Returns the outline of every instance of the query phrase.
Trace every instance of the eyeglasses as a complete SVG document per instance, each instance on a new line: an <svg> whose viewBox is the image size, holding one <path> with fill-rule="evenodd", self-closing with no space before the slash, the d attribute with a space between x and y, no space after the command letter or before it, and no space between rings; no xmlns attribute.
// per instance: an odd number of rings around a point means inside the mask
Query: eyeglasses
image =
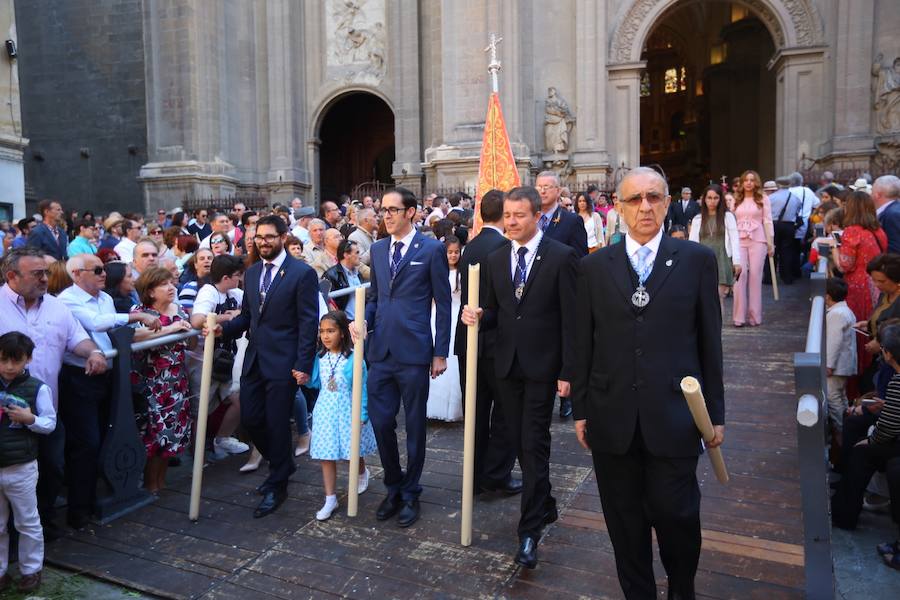
<svg viewBox="0 0 900 600"><path fill-rule="evenodd" d="M634 207L639 206L645 198L651 205L658 205L665 199L665 195L659 192L652 192L648 192L635 194L623 199L622 202L629 206Z"/></svg>
<svg viewBox="0 0 900 600"><path fill-rule="evenodd" d="M406 207L384 207L379 210L378 214L382 216L389 214L393 217L406 211Z"/></svg>
<svg viewBox="0 0 900 600"><path fill-rule="evenodd" d="M31 276L36 279L41 279L49 277L49 270L44 269L42 270L35 270L24 272L18 272L22 275L27 274Z"/></svg>
<svg viewBox="0 0 900 600"><path fill-rule="evenodd" d="M225 239L223 238L214 238L216 239L211 239L211 244L221 243L225 243Z"/></svg>
<svg viewBox="0 0 900 600"><path fill-rule="evenodd" d="M544 191L552 189L559 187L558 186L554 184L550 184L546 185L536 186L537 191Z"/></svg>
<svg viewBox="0 0 900 600"><path fill-rule="evenodd" d="M161 230L151 230L150 232L149 230L149 235L159 235L163 234L163 231Z"/></svg>
<svg viewBox="0 0 900 600"><path fill-rule="evenodd" d="M255 235L253 239L257 243L261 242L265 242L272 243L281 238L281 235L270 234L268 235Z"/></svg>
<svg viewBox="0 0 900 600"><path fill-rule="evenodd" d="M74 269L73 272L91 272L96 276L100 276L106 273L103 266L97 266L87 269Z"/></svg>
<svg viewBox="0 0 900 600"><path fill-rule="evenodd" d="M127 231L128 230L140 229L141 227L138 225L133 225L135 226L131 226L127 227Z"/></svg>
<svg viewBox="0 0 900 600"><path fill-rule="evenodd" d="M157 214L161 216L166 214L164 210L159 210Z"/></svg>

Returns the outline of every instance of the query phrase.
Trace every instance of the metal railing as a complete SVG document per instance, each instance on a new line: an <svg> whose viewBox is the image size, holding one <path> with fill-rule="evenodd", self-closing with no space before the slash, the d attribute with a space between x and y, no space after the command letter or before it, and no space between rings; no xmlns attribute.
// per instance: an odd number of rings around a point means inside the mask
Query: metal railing
<svg viewBox="0 0 900 600"><path fill-rule="evenodd" d="M825 454L825 444L828 416L826 401L825 285L828 258L820 251L819 272L811 274L811 307L804 352L794 354L794 368L795 388L798 396L797 411L797 431L804 530L804 545L806 598L833 598L835 589L831 543L831 527L829 505L828 469Z"/></svg>
<svg viewBox="0 0 900 600"><path fill-rule="evenodd" d="M182 341L200 336L200 329L165 335L135 343L133 341L134 329L127 326L112 329L108 333L113 349L103 353L109 359L114 359L111 374L112 379L109 418L99 458L100 484L94 509L100 523L104 524L153 502L155 498L142 488L142 478L146 457L146 452L136 425L131 377L132 363L132 353ZM369 282L359 286L354 286L328 293L330 298L345 296L354 293L356 287L369 287Z"/></svg>

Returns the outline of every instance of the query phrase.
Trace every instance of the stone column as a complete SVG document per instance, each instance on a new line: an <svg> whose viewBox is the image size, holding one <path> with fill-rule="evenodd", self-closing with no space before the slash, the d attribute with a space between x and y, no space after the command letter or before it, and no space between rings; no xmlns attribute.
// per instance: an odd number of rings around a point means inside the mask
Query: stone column
<svg viewBox="0 0 900 600"><path fill-rule="evenodd" d="M0 81L0 95L8 100L8 110L0 111L0 205L12 205L0 207L0 219L16 220L26 217L23 154L29 140L22 136L22 128L18 72L16 59L10 59L4 52L2 61L6 63L4 69L9 69L9 77ZM14 3L6 3L0 10L0 31L5 32L6 38L18 43L15 20Z"/></svg>
<svg viewBox="0 0 900 600"><path fill-rule="evenodd" d="M835 25L836 31L836 46L834 57L836 65L835 81L834 135L829 154L838 155L861 153L867 155L873 152L873 137L871 131L871 119L872 107L871 90L873 54L873 46L871 37L872 27L875 17L875 0L837 0Z"/></svg>
<svg viewBox="0 0 900 600"><path fill-rule="evenodd" d="M824 47L781 49L769 64L776 72L776 139L775 168L777 173L787 173L800 169L803 157L814 158L820 156L825 141L822 124Z"/></svg>
<svg viewBox="0 0 900 600"><path fill-rule="evenodd" d="M399 0L387 3L387 17L389 25L389 31L391 66L396 69L393 75L395 106L395 161L392 168L392 176L397 184L409 188L419 195L422 185L422 149L420 116L422 112L419 89L419 19L418 0Z"/></svg>
<svg viewBox="0 0 900 600"><path fill-rule="evenodd" d="M608 101L607 120L608 160L613 170L622 167L632 168L640 165L640 74L646 67L646 61L615 64L607 65L608 77L607 89Z"/></svg>
<svg viewBox="0 0 900 600"><path fill-rule="evenodd" d="M609 157L606 150L606 125L605 118L607 105L606 90L607 28L605 7L594 0L577 0L575 17L576 61L576 88L577 126L575 131L574 150L570 152L570 164L575 170L576 179L580 184L593 183L604 183L609 170Z"/></svg>

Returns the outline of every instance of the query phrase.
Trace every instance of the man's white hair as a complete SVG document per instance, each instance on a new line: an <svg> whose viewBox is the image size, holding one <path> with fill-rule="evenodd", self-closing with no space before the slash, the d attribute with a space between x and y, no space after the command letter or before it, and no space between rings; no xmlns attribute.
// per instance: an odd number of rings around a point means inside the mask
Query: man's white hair
<svg viewBox="0 0 900 600"><path fill-rule="evenodd" d="M540 178L552 178L554 181L556 186L560 186L561 181L558 174L554 171L546 170L548 171L543 171L538 174L535 181Z"/></svg>
<svg viewBox="0 0 900 600"><path fill-rule="evenodd" d="M896 199L900 198L900 178L894 175L884 175L877 178L874 182L872 188L873 192L877 191L884 194L888 198Z"/></svg>
<svg viewBox="0 0 900 600"><path fill-rule="evenodd" d="M663 185L665 195L669 196L669 188L666 179L657 171L649 167L637 167L627 172L625 176L619 182L616 187L616 193L620 200L624 200L621 189L624 182L631 177L641 175L651 175L657 178Z"/></svg>
<svg viewBox="0 0 900 600"><path fill-rule="evenodd" d="M75 272L79 270L84 269L84 264L83 255L75 255L67 260L66 265L66 270L70 277L75 278Z"/></svg>

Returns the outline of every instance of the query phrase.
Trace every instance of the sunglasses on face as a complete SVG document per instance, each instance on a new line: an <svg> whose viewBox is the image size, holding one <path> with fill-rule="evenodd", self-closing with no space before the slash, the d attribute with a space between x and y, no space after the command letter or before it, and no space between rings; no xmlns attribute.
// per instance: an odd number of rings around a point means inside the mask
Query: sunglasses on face
<svg viewBox="0 0 900 600"><path fill-rule="evenodd" d="M85 271L93 273L96 276L100 276L106 273L103 266L94 266L96 267L85 269L76 269L75 272L85 272Z"/></svg>

